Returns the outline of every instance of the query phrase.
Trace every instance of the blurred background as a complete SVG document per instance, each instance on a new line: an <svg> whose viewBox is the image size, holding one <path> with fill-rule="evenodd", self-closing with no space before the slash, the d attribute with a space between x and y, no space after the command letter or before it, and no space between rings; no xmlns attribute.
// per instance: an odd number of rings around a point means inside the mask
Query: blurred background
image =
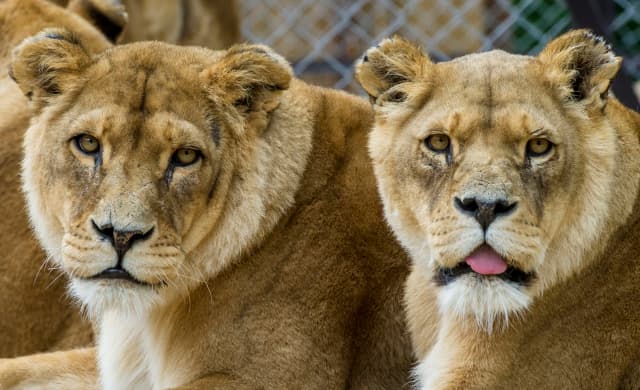
<svg viewBox="0 0 640 390"><path fill-rule="evenodd" d="M627 73L626 88L630 93L632 81L640 80L640 0L370 0L239 0L243 36L246 41L261 42L273 47L291 61L298 76L312 83L362 93L353 77L353 64L364 51L385 37L398 33L420 44L437 62L468 53L498 48L521 54L535 54L552 38L574 26L589 27L607 38L612 44L617 54L625 57L624 66Z"/></svg>

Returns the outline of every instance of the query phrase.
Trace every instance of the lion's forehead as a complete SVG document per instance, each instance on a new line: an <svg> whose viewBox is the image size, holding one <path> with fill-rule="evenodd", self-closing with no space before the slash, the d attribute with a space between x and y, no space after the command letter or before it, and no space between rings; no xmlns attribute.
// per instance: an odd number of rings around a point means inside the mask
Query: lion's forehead
<svg viewBox="0 0 640 390"><path fill-rule="evenodd" d="M143 53L138 53L127 50L121 52L114 50L101 57L87 70L84 78L87 80L82 91L82 96L90 98L92 102L99 104L108 104L113 103L142 111L186 111L203 106L206 99L203 86L198 76L205 65L192 58L183 58L176 53L166 52L165 46L158 46L159 53L147 50Z"/></svg>
<svg viewBox="0 0 640 390"><path fill-rule="evenodd" d="M100 105L116 104L136 111L145 112L162 111L189 112L202 107L205 102L203 91L194 83L182 77L176 77L162 69L141 69L130 69L124 74L120 72L111 72L100 78L90 78L83 90L80 99L85 99Z"/></svg>
<svg viewBox="0 0 640 390"><path fill-rule="evenodd" d="M451 133L456 137L465 138L490 135L496 143L502 136L505 142L518 142L540 128L552 131L566 126L564 111L552 89L546 84L534 58L495 51L492 52L466 56L454 61L438 64L439 70L430 86L431 90L429 96L412 122L419 132L441 129ZM416 134L420 137L426 134Z"/></svg>
<svg viewBox="0 0 640 390"><path fill-rule="evenodd" d="M99 139L103 149L102 160L106 163L113 157L118 156L141 155L147 160L154 155L158 160L168 159L167 155L182 147L196 148L209 157L216 152L214 136L208 127L203 127L172 112L162 111L147 113L132 112L129 108L117 105L108 105L75 115L71 113L73 119L70 126L59 135L63 139L68 139L70 135L88 132ZM127 156L126 160L131 164L131 159Z"/></svg>
<svg viewBox="0 0 640 390"><path fill-rule="evenodd" d="M443 131L458 141L469 144L475 140L481 140L485 143L494 145L507 144L517 145L524 140L530 138L533 133L543 130L557 142L560 135L558 129L567 128L566 119L562 115L562 111L550 105L546 108L544 102L511 102L503 104L490 105L483 101L460 98L455 105L435 99L424 106L418 114L414 116L410 123L416 137L421 138L434 131Z"/></svg>
<svg viewBox="0 0 640 390"><path fill-rule="evenodd" d="M113 135L130 135L161 138L171 142L182 138L209 137L213 127L218 128L208 104L199 92L177 88L164 89L164 85L174 82L157 73L146 73L140 69L128 83L117 83L105 85L99 80L89 80L79 96L68 108L67 117L73 126L78 127L86 126L95 135L101 135L106 131ZM84 129L74 129L80 132Z"/></svg>
<svg viewBox="0 0 640 390"><path fill-rule="evenodd" d="M436 83L439 88L435 91L438 96L443 99L449 98L462 99L471 103L477 103L492 106L507 105L515 102L524 103L534 103L539 96L543 94L551 95L552 91L544 81L535 58L531 57L514 55L498 51L492 52L468 55L453 61L437 64L438 69Z"/></svg>

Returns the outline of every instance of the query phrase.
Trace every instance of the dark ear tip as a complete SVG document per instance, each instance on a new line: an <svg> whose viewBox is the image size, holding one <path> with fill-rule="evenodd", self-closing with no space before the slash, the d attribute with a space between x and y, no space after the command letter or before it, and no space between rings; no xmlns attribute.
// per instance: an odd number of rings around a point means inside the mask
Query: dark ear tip
<svg viewBox="0 0 640 390"><path fill-rule="evenodd" d="M607 52L612 52L613 50L611 44L606 41L605 38L601 36L594 33L594 32L590 30L586 30L584 33L584 37L588 40L592 41L595 45L602 45Z"/></svg>
<svg viewBox="0 0 640 390"><path fill-rule="evenodd" d="M591 30L587 30L585 31L584 32L584 37L589 40L595 41L599 43L605 43L605 39L601 36L596 34Z"/></svg>

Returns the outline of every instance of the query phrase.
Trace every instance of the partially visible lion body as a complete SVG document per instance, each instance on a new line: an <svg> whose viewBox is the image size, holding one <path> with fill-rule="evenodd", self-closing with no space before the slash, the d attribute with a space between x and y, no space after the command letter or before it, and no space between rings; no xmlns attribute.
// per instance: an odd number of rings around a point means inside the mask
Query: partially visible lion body
<svg viewBox="0 0 640 390"><path fill-rule="evenodd" d="M206 47L212 49L223 49L241 41L240 26L240 19L238 5L235 0L161 0L125 0L124 4L130 15L128 24L125 28L119 42L123 43L147 40L156 40L183 45L194 45Z"/></svg>
<svg viewBox="0 0 640 390"><path fill-rule="evenodd" d="M640 245L640 115L607 96L608 86L620 64L608 46L588 32L578 30L555 39L536 57L517 56L498 51L467 56L435 65L418 48L401 39L391 39L368 51L358 68L358 79L375 102L376 122L369 143L387 220L413 259L413 269L407 283L406 306L415 352L421 362L414 371L423 389L593 389L638 388L640 376L640 257L637 250ZM507 273L477 266L477 246L490 247L504 259L490 264L506 263ZM488 211L495 199L505 205L488 220L469 207L474 201ZM432 133L444 138L442 150L429 141ZM530 139L551 147L530 152Z"/></svg>
<svg viewBox="0 0 640 390"><path fill-rule="evenodd" d="M128 20L122 32L117 38L117 43L125 43L150 40L156 40L183 45L193 45L206 47L212 49L224 49L241 40L238 6L234 0L86 0L70 0L68 7L91 20L92 14L86 5L88 1L94 3L95 7L110 8L121 2L128 14ZM68 3L64 0L60 3Z"/></svg>
<svg viewBox="0 0 640 390"><path fill-rule="evenodd" d="M21 144L24 132L28 126L31 114L26 99L7 74L12 49L25 38L49 27L64 27L74 32L82 41L89 52L97 53L111 46L108 39L86 21L88 20L111 34L121 42L155 39L220 49L239 41L239 24L236 6L228 2L166 1L125 2L129 20L128 25L120 1L84 0L71 1L66 10L42 0L10 0L0 2L0 198L0 219L4 222L0 228L0 282L0 357L18 356L43 351L88 345L92 340L91 328L65 294L66 278L45 261L45 256L34 239L25 213L26 207L20 189L19 167L22 156ZM69 2L65 0L56 2L65 7Z"/></svg>
<svg viewBox="0 0 640 390"><path fill-rule="evenodd" d="M54 260L72 277L71 289L94 319L99 332L97 348L0 360L0 386L37 386L54 382L65 388L94 387L98 380L105 389L136 388L300 388L311 389L350 388L373 389L400 388L408 382L411 354L402 313L403 284L408 274L408 262L384 223L366 148L372 113L366 101L344 93L310 86L291 78L291 69L279 56L263 46L245 45L219 52L152 43L132 44L115 48L94 59L87 59L65 33L49 32L22 44L13 66L17 82L31 98L37 114L25 140L25 187L37 233ZM94 278L114 262L112 246L98 235L106 217L114 230L152 222L150 237L134 245L118 260L136 280L152 283L151 287L128 281ZM100 141L104 156L92 161L67 140L78 131L91 131ZM162 168L185 138L203 153L193 166ZM30 70L39 61L51 69L64 69L59 74L41 75ZM136 133L136 142L124 141ZM49 91L64 91L59 97Z"/></svg>
<svg viewBox="0 0 640 390"><path fill-rule="evenodd" d="M2 202L0 209L0 307L0 356L5 357L22 355L52 349L61 349L90 344L92 337L90 325L81 319L78 310L65 295L65 277L45 263L45 256L32 234L26 214L26 207L20 181L20 163L23 155L21 147L23 135L29 124L30 114L25 97L8 75L8 66L11 59L11 50L25 38L47 27L63 26L77 33L84 41L88 49L100 51L110 46L107 40L96 30L80 17L44 1L36 0L10 0L0 2L0 196Z"/></svg>

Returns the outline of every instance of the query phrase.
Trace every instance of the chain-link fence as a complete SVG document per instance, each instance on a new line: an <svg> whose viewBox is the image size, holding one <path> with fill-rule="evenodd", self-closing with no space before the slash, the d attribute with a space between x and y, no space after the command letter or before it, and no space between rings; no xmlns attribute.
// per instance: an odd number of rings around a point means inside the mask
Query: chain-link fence
<svg viewBox="0 0 640 390"><path fill-rule="evenodd" d="M385 37L398 34L420 43L437 62L467 53L498 48L518 53L537 53L550 39L571 27L572 18L564 1L560 0L241 0L243 35L248 41L261 42L273 47L292 62L297 75L313 83L359 92L353 78L353 63L365 50ZM640 73L640 0L615 0L615 17L609 27L616 52L625 55L625 67L638 79Z"/></svg>

